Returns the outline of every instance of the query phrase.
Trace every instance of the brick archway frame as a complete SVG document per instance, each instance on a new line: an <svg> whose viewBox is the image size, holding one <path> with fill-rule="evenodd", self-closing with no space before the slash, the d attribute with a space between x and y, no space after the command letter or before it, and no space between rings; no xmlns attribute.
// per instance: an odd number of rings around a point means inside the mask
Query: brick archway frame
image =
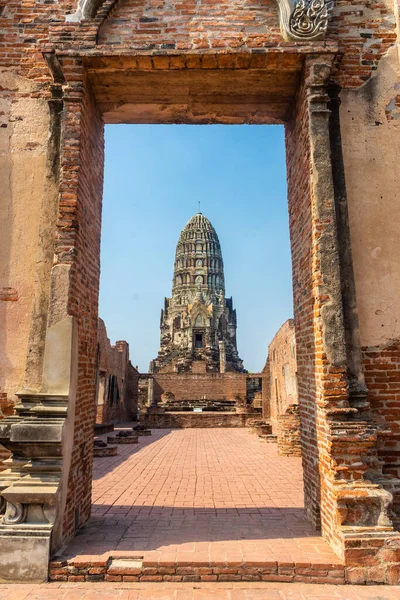
<svg viewBox="0 0 400 600"><path fill-rule="evenodd" d="M99 27L113 2L99 8L94 19L53 25L53 42L42 49L53 78L49 102L51 117L48 176L55 184L54 211L44 207L41 219L41 253L48 259L38 262L36 298L27 364L28 376L14 415L0 422L1 441L12 453L8 470L0 475L3 520L0 526L1 551L0 574L5 580L12 568L15 579L46 580L50 553L61 547L90 516L99 273L101 213L104 155L103 122L285 123L286 133L288 187L302 443L306 507L310 522L319 527L348 568L359 565L367 555L369 568L388 569L387 550L396 552L400 541L390 518L390 481L382 476L377 458L379 439L385 434L371 418L361 364L351 260L348 241L344 182L340 179L341 156L337 90L331 85L338 51L335 42L288 43L257 53L196 52L133 53L98 50L95 43ZM150 101L157 85L169 96L160 104ZM213 87L215 99L196 97L193 90ZM187 96L183 108L174 95L184 88ZM43 372L40 390L30 385ZM147 94L147 105L137 96L138 90Z"/></svg>

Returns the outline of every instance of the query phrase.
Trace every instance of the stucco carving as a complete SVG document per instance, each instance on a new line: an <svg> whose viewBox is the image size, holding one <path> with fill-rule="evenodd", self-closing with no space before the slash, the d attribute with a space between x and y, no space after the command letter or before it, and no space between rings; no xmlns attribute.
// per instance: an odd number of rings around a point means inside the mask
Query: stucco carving
<svg viewBox="0 0 400 600"><path fill-rule="evenodd" d="M329 0L297 0L289 20L289 36L295 39L318 39L324 37L326 33L333 3Z"/></svg>
<svg viewBox="0 0 400 600"><path fill-rule="evenodd" d="M323 39L326 33L333 3L332 0L276 0L278 4L282 34L285 39L290 40L298 41ZM66 16L66 21L71 22L80 22L81 20L94 18L99 8L101 7L105 0L78 0L78 4L76 12Z"/></svg>
<svg viewBox="0 0 400 600"><path fill-rule="evenodd" d="M105 0L78 0L78 4L76 12L71 14L66 15L66 21L71 22L78 22L85 19L90 19L94 17L99 7L103 4Z"/></svg>
<svg viewBox="0 0 400 600"><path fill-rule="evenodd" d="M24 522L26 518L26 505L19 503L15 503L7 502L6 510L5 514L3 518L3 523L8 524L18 524Z"/></svg>

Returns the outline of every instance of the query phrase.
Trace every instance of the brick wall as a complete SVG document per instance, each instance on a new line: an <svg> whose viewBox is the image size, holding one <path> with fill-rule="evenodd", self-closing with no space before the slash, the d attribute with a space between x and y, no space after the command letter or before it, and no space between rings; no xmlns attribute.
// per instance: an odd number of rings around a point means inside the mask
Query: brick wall
<svg viewBox="0 0 400 600"><path fill-rule="evenodd" d="M294 323L293 319L288 319L281 327L274 337L268 348L269 369L270 377L270 416L274 432L278 415L285 414L287 408L291 405L298 403L297 382L296 341Z"/></svg>
<svg viewBox="0 0 400 600"><path fill-rule="evenodd" d="M305 503L309 518L316 526L319 522L320 502L320 486L319 473L316 467L318 463L318 447L316 425L316 408L315 399L317 394L315 376L316 367L313 323L314 319L314 304L312 278L312 221L309 173L310 153L308 134L308 117L305 96L305 90L301 89L297 95L296 116L286 125L286 146L291 151L287 153L287 169L289 208L289 217L292 263L294 318L296 334L296 346L298 393L300 400L300 416L302 428L302 439L305 498Z"/></svg>
<svg viewBox="0 0 400 600"><path fill-rule="evenodd" d="M275 0L263 0L253 6L251 11L243 4L225 3L221 0L210 3L203 0L198 5L192 2L183 4L175 1L161 5L139 4L133 0L127 0L122 4L116 4L100 31L99 43L106 46L115 44L132 47L132 39L137 50L150 46L171 49L191 49L202 50L216 48L225 48L258 47L266 43L280 43L281 37L278 16L278 8ZM238 22L246 25L245 34L239 26ZM127 22L131 23L129 29L122 25Z"/></svg>
<svg viewBox="0 0 400 600"><path fill-rule="evenodd" d="M262 395L263 377L262 373L252 373L246 375L246 396L247 404L251 404L255 408L262 409Z"/></svg>
<svg viewBox="0 0 400 600"><path fill-rule="evenodd" d="M218 0L212 3L201 1L197 4L184 3L174 0L170 3L162 5L139 4L132 0L126 0L122 3L116 3L101 28L98 43L104 50L117 43L119 50L125 47L138 51L159 50L164 51L205 52L215 49L239 51L263 48L282 44L282 38L278 20L278 5L272 0L263 0L249 11L246 6ZM343 56L337 75L338 81L343 87L357 87L367 80L389 48L396 42L395 17L391 6L384 2L362 5L346 0L334 2L332 18L329 25L327 39L338 41L339 49Z"/></svg>
<svg viewBox="0 0 400 600"><path fill-rule="evenodd" d="M117 341L115 345L111 345L104 322L99 318L98 337L98 369L96 402L97 406L96 413L96 423L116 422L136 420L137 414L139 373L131 364L129 358L129 344L124 341Z"/></svg>
<svg viewBox="0 0 400 600"><path fill-rule="evenodd" d="M205 395L207 399L214 400L235 400L235 397L239 395L242 399L246 399L246 374L228 373L222 374L218 373L214 374L166 374L156 373L154 376L154 400L161 401L161 395L165 392L172 392L177 400L201 400Z"/></svg>
<svg viewBox="0 0 400 600"><path fill-rule="evenodd" d="M283 456L301 456L301 436L300 425L299 408L298 404L287 407L284 414L282 414L277 417L276 430L277 437L278 453Z"/></svg>
<svg viewBox="0 0 400 600"><path fill-rule="evenodd" d="M143 421L150 428L174 429L189 428L239 428L246 427L247 422L255 416L250 414L226 413L197 413L167 412L165 413L149 413L143 416Z"/></svg>
<svg viewBox="0 0 400 600"><path fill-rule="evenodd" d="M264 367L262 371L262 413L263 419L270 419L270 377L269 360L269 356L268 356Z"/></svg>
<svg viewBox="0 0 400 600"><path fill-rule="evenodd" d="M277 332L268 347L268 357L263 372L263 379L265 383L265 392L263 389L263 414L264 418L270 419L273 433L277 436L278 450L281 455L288 456L301 456L299 407L298 406L297 373L296 346L296 339L294 323L294 319L288 319Z"/></svg>
<svg viewBox="0 0 400 600"><path fill-rule="evenodd" d="M376 418L386 423L390 427L391 435L384 437L378 451L379 458L384 462L383 473L400 477L400 347L400 343L396 342L380 346L363 348L363 360L365 372L366 383L369 391L368 398L371 404L371 408ZM394 508L398 523L400 520L400 490L396 490Z"/></svg>
<svg viewBox="0 0 400 600"><path fill-rule="evenodd" d="M320 159L330 153L327 111L322 109L324 100L317 85L308 90L303 86L298 90L296 109L296 119L287 125L287 164L289 196L289 214L292 260L298 389L301 429L302 458L304 473L305 505L309 519L317 526L320 520L322 529L336 551L341 552L342 542L337 525L337 505L334 481L336 461L331 422L327 417L326 409L340 421L340 408L348 406L348 394L344 332L342 328L342 300L334 282L340 271L336 242L336 226L334 206L327 198L334 193L330 189L332 178L329 162ZM320 81L310 59L304 80Z"/></svg>
<svg viewBox="0 0 400 600"><path fill-rule="evenodd" d="M95 419L95 388L97 361L98 294L100 270L100 238L104 151L103 124L93 99L89 85L82 91L82 72L77 63L75 79L71 84L71 100L67 102L64 120L64 144L61 159L61 172L59 210L57 226L55 256L56 264L70 266L69 282L68 313L76 318L79 338L78 359L78 385L76 402L74 443L72 454L66 510L64 518L64 534L66 538L72 536L75 529L87 520L90 515L93 443L93 430ZM56 295L51 301L56 304L59 299Z"/></svg>
<svg viewBox="0 0 400 600"><path fill-rule="evenodd" d="M56 40L68 47L71 37L81 37L81 47L94 46L97 40L99 47L108 50L130 48L133 52L161 50L165 53L172 50L203 53L213 48L233 51L265 48L282 43L276 3L271 0L263 0L251 10L231 2L201 2L197 5L174 1L165 5L136 4L133 0L115 3L111 0L106 0L96 19L83 24L65 23L65 14L76 12L77 0L62 0L52 5L35 0L28 6L19 0L8 0L2 11L1 41L4 48L0 62L2 66L12 66L23 75L40 80L50 80L41 51L45 43ZM395 17L391 6L383 2L361 5L345 0L339 0L334 3L333 16L328 29L328 39L337 40L343 57L338 73L339 83L345 87L356 87L362 84L377 67L380 59L396 41ZM97 38L97 30L102 19L114 5L103 25Z"/></svg>

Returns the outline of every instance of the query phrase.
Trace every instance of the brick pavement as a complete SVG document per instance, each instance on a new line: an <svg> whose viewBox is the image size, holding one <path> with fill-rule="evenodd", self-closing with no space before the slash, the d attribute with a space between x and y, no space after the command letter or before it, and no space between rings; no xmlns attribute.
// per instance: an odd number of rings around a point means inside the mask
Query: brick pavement
<svg viewBox="0 0 400 600"><path fill-rule="evenodd" d="M227 572L227 567L247 565L246 578L255 579L277 578L280 564L279 578L288 581L293 578L293 566L302 570L296 573L302 580L310 574L307 570L311 565L320 567L319 576L344 577L337 569L341 564L328 545L307 523L304 515L301 458L278 457L276 446L262 443L245 429L188 429L184 430L153 430L151 437L139 437L139 444L119 446L119 456L94 459L93 516L63 554L53 565L52 576L61 581L71 576L65 565L105 567L111 557L141 557L147 571L140 574L148 579L161 574L153 572L156 565L184 567L186 572L163 572L164 580L178 575L210 581L242 578L243 572ZM218 571L203 570L202 574L187 569L192 566L206 567L217 566ZM88 571L75 571L73 576L78 582L80 577L87 579ZM101 579L105 571L90 573L92 579ZM262 573L256 570L262 565L268 569ZM341 583L336 579L328 582Z"/></svg>
<svg viewBox="0 0 400 600"><path fill-rule="evenodd" d="M50 583L39 585L0 585L0 600L400 600L400 587L388 586L351 586L317 585L297 583L233 583L215 584L165 583L161 584L149 583L80 583L76 584L68 583Z"/></svg>

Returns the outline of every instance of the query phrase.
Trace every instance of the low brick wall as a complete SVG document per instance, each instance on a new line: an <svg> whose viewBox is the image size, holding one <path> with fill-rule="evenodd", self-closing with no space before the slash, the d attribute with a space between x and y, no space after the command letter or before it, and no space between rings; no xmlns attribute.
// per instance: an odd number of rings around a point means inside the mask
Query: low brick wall
<svg viewBox="0 0 400 600"><path fill-rule="evenodd" d="M209 413L179 412L166 412L164 413L150 413L145 415L141 418L141 422L150 428L176 429L187 428L214 428L219 427L231 428L246 427L248 419L254 419L254 414L226 413Z"/></svg>
<svg viewBox="0 0 400 600"><path fill-rule="evenodd" d="M269 561L254 563L197 563L189 562L165 563L153 561L144 561L135 568L114 566L112 557L103 555L94 560L90 556L86 562L72 560L55 560L50 563L49 576L50 581L91 582L105 581L112 582L168 582L212 582L247 581L296 582L330 584L345 584L345 568L339 562L335 564L327 563L322 564L297 563L290 561L279 562Z"/></svg>
<svg viewBox="0 0 400 600"><path fill-rule="evenodd" d="M246 374L240 373L185 373L181 374L171 373L155 373L153 377L154 379L154 399L160 402L162 393L171 392L176 400L199 400L205 397L211 400L234 400L236 396L240 396L243 400L246 396Z"/></svg>
<svg viewBox="0 0 400 600"><path fill-rule="evenodd" d="M296 404L288 407L284 415L278 416L277 421L276 434L277 432L278 453L283 456L301 456L301 438L300 427L299 406Z"/></svg>

